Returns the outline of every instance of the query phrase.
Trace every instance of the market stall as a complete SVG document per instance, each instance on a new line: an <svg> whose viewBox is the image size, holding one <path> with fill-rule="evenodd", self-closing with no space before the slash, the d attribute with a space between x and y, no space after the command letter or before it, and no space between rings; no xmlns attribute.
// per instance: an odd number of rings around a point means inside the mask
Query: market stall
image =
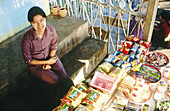
<svg viewBox="0 0 170 111"><path fill-rule="evenodd" d="M122 47L116 51L108 55L101 64L99 64L95 71L91 75L87 80L83 81L75 86L72 86L66 95L61 100L61 105L56 107L53 111L151 111L155 110L170 111L170 69L167 65L169 64L169 60L167 56L160 52L154 51L156 52L148 52L149 47L151 46L151 42L141 40L133 35L131 35L125 41L121 43Z"/></svg>

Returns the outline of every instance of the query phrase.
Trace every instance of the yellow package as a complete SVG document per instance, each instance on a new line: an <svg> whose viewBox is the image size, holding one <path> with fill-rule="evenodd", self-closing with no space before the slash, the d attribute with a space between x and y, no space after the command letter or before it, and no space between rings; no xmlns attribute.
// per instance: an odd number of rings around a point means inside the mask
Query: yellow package
<svg viewBox="0 0 170 111"><path fill-rule="evenodd" d="M65 97L61 99L61 101L73 106L73 107L77 107L78 105L79 104L80 104L82 100L82 98L83 100L86 95L87 94L79 90L73 86L69 89L68 93L64 96Z"/></svg>
<svg viewBox="0 0 170 111"><path fill-rule="evenodd" d="M85 106L80 104L81 105L77 105L79 106L74 110L77 111L90 111L92 110L88 109L89 108Z"/></svg>
<svg viewBox="0 0 170 111"><path fill-rule="evenodd" d="M82 103L89 105L93 107L93 109L96 109L100 107L100 106L103 102L103 101L106 97L106 95L90 87L87 95L83 100Z"/></svg>
<svg viewBox="0 0 170 111"><path fill-rule="evenodd" d="M119 58L123 60L128 60L126 59L130 56L129 55L122 53L121 54L117 56Z"/></svg>
<svg viewBox="0 0 170 111"><path fill-rule="evenodd" d="M128 104L129 100L117 95L114 95L114 97L112 101L112 103L115 103L125 106Z"/></svg>
<svg viewBox="0 0 170 111"><path fill-rule="evenodd" d="M114 69L113 65L111 63L107 62L103 62L102 64L98 66L98 67L104 71L104 72L108 73Z"/></svg>
<svg viewBox="0 0 170 111"><path fill-rule="evenodd" d="M122 78L125 73L126 75L125 70L123 70L118 67L117 67L112 71L108 74L108 75L117 79L121 79Z"/></svg>
<svg viewBox="0 0 170 111"><path fill-rule="evenodd" d="M73 107L64 102L60 102L62 103L57 107L52 110L53 111L73 111Z"/></svg>
<svg viewBox="0 0 170 111"><path fill-rule="evenodd" d="M132 88L130 89L132 89L136 82L136 80L132 77L128 75L126 75L122 81L121 84L124 84L130 87Z"/></svg>

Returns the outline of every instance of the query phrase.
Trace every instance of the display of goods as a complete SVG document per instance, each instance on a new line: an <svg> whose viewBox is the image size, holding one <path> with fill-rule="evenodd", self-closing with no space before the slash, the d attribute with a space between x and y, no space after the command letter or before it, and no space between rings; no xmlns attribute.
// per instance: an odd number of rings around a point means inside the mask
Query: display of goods
<svg viewBox="0 0 170 111"><path fill-rule="evenodd" d="M73 107L64 102L60 102L62 103L57 107L52 110L53 111L73 111Z"/></svg>
<svg viewBox="0 0 170 111"><path fill-rule="evenodd" d="M115 83L116 80L117 79L108 75L102 74L104 73L96 72L92 79L91 83L89 84L92 86L103 91L105 91L111 93L112 92L114 87L116 87L114 83Z"/></svg>
<svg viewBox="0 0 170 111"><path fill-rule="evenodd" d="M145 64L143 64L140 68L140 70L136 72L135 73L137 77L142 78L146 80L146 82L153 83L158 82L161 78L161 72L155 67L151 65Z"/></svg>
<svg viewBox="0 0 170 111"><path fill-rule="evenodd" d="M146 54L145 64L146 63L152 65L156 67L161 67L166 66L169 62L169 61L168 57L164 54L160 52L152 51Z"/></svg>
<svg viewBox="0 0 170 111"><path fill-rule="evenodd" d="M69 89L68 93L64 96L65 97L61 99L61 101L66 103L72 106L77 107L81 102L83 98L84 100L84 98L86 95L87 94L79 90L73 86Z"/></svg>
<svg viewBox="0 0 170 111"><path fill-rule="evenodd" d="M81 105L77 105L79 106L74 110L77 111L89 111L91 110L86 107L86 106L79 104Z"/></svg>

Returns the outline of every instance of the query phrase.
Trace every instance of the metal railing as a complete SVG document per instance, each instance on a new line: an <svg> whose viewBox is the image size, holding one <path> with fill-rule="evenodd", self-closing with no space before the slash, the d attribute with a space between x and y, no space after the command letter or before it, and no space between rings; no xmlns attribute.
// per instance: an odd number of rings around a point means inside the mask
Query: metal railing
<svg viewBox="0 0 170 111"><path fill-rule="evenodd" d="M139 36L140 29L142 32L143 30L143 25L142 23L146 16L146 15L141 13L141 9L145 6L142 5L143 1L143 0L93 0L51 0L50 2L51 6L56 5L60 7L65 7L67 10L68 15L79 19L87 20L89 25L89 33L92 37L97 39L101 39L107 42L108 44L108 53L118 49L121 41L125 40L134 30L136 27L137 29L137 35L135 36ZM136 22L134 26L131 31L130 31L129 27L131 22L135 17ZM136 5L135 6L135 7L132 6ZM146 5L145 8L147 8Z"/></svg>

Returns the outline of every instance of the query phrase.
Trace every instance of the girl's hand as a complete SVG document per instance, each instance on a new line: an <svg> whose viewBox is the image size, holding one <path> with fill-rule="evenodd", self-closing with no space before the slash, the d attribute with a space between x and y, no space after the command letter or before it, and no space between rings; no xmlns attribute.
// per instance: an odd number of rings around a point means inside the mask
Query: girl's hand
<svg viewBox="0 0 170 111"><path fill-rule="evenodd" d="M48 70L52 68L50 65L46 64L44 64L42 68L45 70Z"/></svg>
<svg viewBox="0 0 170 111"><path fill-rule="evenodd" d="M48 60L48 64L52 64L56 63L56 62L58 58L57 57L53 57Z"/></svg>

